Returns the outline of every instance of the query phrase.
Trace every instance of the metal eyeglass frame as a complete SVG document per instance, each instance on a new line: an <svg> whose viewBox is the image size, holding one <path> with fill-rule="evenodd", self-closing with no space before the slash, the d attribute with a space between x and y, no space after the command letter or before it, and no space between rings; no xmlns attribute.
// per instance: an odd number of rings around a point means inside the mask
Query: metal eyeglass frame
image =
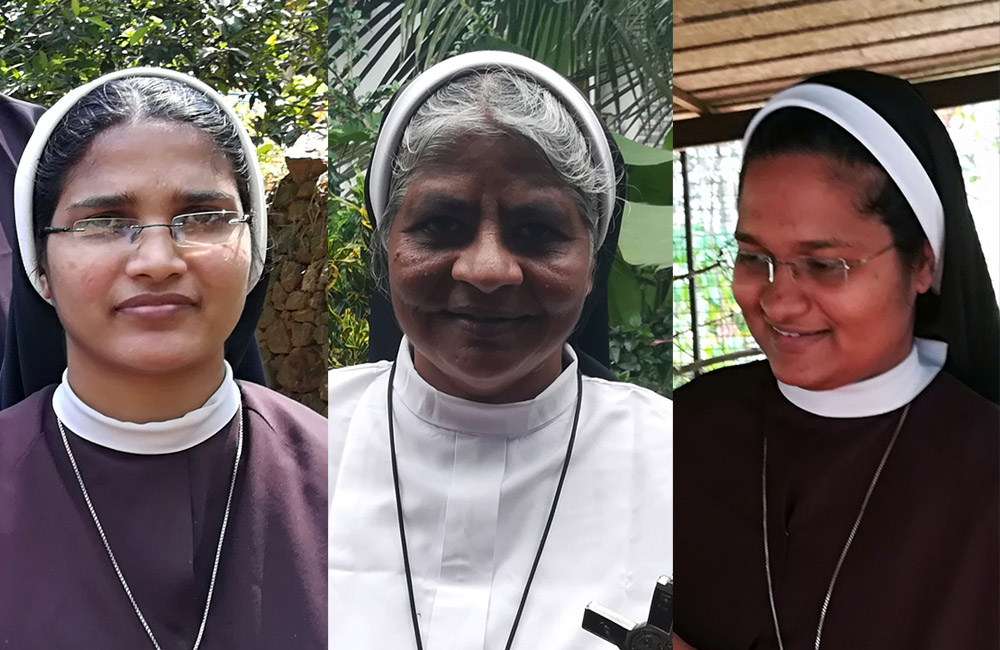
<svg viewBox="0 0 1000 650"><path fill-rule="evenodd" d="M781 261L768 254L760 253L738 252L736 256L737 263L740 255L754 256L763 260L768 264L768 283L773 284L776 272L776 267L783 266L789 266L792 280L797 282L801 268L802 260L815 259L821 259L832 262L837 261L841 262L844 275L842 283L847 281L850 271L867 263L895 248L895 244L891 244L866 258L849 262L843 258L807 256L799 256L787 261Z"/></svg>
<svg viewBox="0 0 1000 650"><path fill-rule="evenodd" d="M177 222L178 219L185 219L192 216L207 214L230 214L239 215L239 211L229 210L209 210L198 212L181 214L174 216L169 224L160 223L140 225L137 219L121 217L113 217L117 220L135 222L135 225L127 225L123 231L127 232L127 240L129 245L134 245L143 230L151 228L163 227L169 229L174 244L180 247L198 247L214 245L201 243L194 244L178 241L184 222ZM42 234L46 235L70 232L81 232L85 229L76 225L82 222L88 221L91 219L82 219L75 222L72 227L56 227L48 226L42 229ZM248 213L239 218L230 219L229 224L251 223L252 214Z"/></svg>

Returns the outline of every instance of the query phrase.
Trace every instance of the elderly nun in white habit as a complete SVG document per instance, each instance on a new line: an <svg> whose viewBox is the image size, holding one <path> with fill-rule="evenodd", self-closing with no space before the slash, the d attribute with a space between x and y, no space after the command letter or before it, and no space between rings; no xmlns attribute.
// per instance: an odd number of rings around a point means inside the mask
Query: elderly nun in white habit
<svg viewBox="0 0 1000 650"><path fill-rule="evenodd" d="M394 362L382 361L332 371L329 378L331 443L329 573L330 647L355 649L600 650L611 646L580 628L585 607L593 601L631 619L644 620L657 579L672 572L671 404L667 399L641 387L597 377L584 366L594 364L568 345L593 286L598 255L622 208L620 161L599 118L572 84L551 70L525 57L497 52L480 52L451 58L427 70L397 94L383 123L368 175L368 203L376 225L373 257L385 276L395 318L404 335Z"/></svg>

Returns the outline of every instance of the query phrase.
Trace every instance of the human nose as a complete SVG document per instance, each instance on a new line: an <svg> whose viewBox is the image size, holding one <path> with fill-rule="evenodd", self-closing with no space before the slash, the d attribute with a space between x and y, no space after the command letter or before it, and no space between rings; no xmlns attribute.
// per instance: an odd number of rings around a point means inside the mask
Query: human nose
<svg viewBox="0 0 1000 650"><path fill-rule="evenodd" d="M759 301L761 308L769 319L775 322L783 322L808 310L809 306L809 296L801 290L796 281L797 267L792 263L785 263L773 262L770 282L766 283L761 289Z"/></svg>
<svg viewBox="0 0 1000 650"><path fill-rule="evenodd" d="M460 252L452 267L452 277L457 281L468 283L484 293L491 293L504 286L520 284L523 280L523 273L517 259L504 244L500 233L497 228L482 227L474 240Z"/></svg>
<svg viewBox="0 0 1000 650"><path fill-rule="evenodd" d="M172 229L168 227L159 228L147 227L139 231L133 244L126 267L126 272L133 277L147 277L155 281L160 281L175 275L182 274L187 268L186 262L179 252L174 242Z"/></svg>

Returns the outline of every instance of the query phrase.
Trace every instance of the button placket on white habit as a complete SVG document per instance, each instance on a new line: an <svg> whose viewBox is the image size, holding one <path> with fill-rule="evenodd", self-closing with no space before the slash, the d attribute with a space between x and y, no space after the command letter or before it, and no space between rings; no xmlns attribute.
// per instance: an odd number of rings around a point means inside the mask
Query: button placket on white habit
<svg viewBox="0 0 1000 650"><path fill-rule="evenodd" d="M438 587L429 623L428 648L485 648L490 596L495 566L495 546L498 533L500 492L505 470L507 439L457 434L455 438L455 457L451 487L448 491Z"/></svg>

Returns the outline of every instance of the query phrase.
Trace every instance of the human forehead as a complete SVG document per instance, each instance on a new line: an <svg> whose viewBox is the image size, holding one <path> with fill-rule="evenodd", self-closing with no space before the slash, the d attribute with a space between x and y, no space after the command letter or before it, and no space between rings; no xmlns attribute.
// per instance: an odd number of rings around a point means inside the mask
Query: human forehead
<svg viewBox="0 0 1000 650"><path fill-rule="evenodd" d="M546 155L538 145L526 137L507 133L484 134L472 133L463 133L442 136L429 147L418 169L416 177L426 174L464 174L474 173L479 176L499 176L522 177L527 181L536 180L540 183L557 183L564 185Z"/></svg>
<svg viewBox="0 0 1000 650"><path fill-rule="evenodd" d="M743 241L752 238L758 242L792 243L829 242L839 243L842 248L860 246L869 241L880 241L891 232L871 210L871 199L883 180L878 170L864 165L849 165L822 154L784 153L753 160L745 168L739 203L739 219L736 230L737 239Z"/></svg>
<svg viewBox="0 0 1000 650"><path fill-rule="evenodd" d="M111 187L140 182L147 187L164 187L179 183L220 184L235 187L236 181L231 165L205 132L192 124L159 120L150 120L112 126L95 136L80 159L68 169L62 195L69 191L92 192L101 187Z"/></svg>

